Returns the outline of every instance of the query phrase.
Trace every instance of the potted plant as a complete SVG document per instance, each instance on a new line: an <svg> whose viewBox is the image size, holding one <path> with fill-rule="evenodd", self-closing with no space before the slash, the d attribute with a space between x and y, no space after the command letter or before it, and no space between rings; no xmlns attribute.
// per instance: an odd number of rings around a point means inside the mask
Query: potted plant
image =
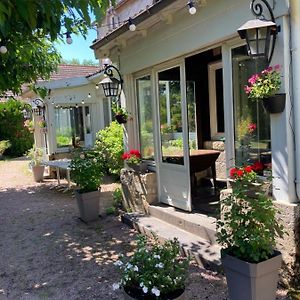
<svg viewBox="0 0 300 300"><path fill-rule="evenodd" d="M115 118L116 120L119 124L123 124L127 123L128 115L128 113L125 108L121 108L123 107L116 105L118 104L115 104L112 109L115 115Z"/></svg>
<svg viewBox="0 0 300 300"><path fill-rule="evenodd" d="M265 69L261 72L257 74L252 75L248 80L249 85L245 85L245 91L249 99L256 101L262 101L265 108L267 112L274 113L279 113L284 111L285 105L285 94L277 94L280 89L281 84L280 71L280 65L276 65L273 67L269 67Z"/></svg>
<svg viewBox="0 0 300 300"><path fill-rule="evenodd" d="M136 172L146 172L147 168L147 164L146 162L142 162L141 157L139 150L136 150L134 149L127 152L124 152L122 155L122 160L126 163L127 167L131 169Z"/></svg>
<svg viewBox="0 0 300 300"><path fill-rule="evenodd" d="M76 183L78 188L75 192L75 197L77 201L78 206L80 215L80 219L85 222L89 222L98 219L99 215L100 186L103 176L103 164L102 160L97 153L93 149L88 151L79 153L76 153L70 164L71 174L71 179Z"/></svg>
<svg viewBox="0 0 300 300"><path fill-rule="evenodd" d="M33 173L34 179L36 182L40 182L43 181L43 177L45 167L43 164L44 156L45 154L43 149L41 148L36 148L32 147L27 153L27 157L30 158L30 162L29 164L31 168Z"/></svg>
<svg viewBox="0 0 300 300"><path fill-rule="evenodd" d="M121 278L120 282L113 285L113 289L123 288L124 292L124 298L128 300L133 299L146 299L150 300L154 299L167 300L184 299L185 289L185 283L187 276L187 271L189 260L180 256L180 246L178 240L168 240L163 244L159 244L157 238L149 245L147 245L147 239L143 236L139 236L137 243L137 249L127 262L124 258L114 263L120 268L121 274Z"/></svg>
<svg viewBox="0 0 300 300"><path fill-rule="evenodd" d="M283 235L283 227L275 216L280 212L274 207L272 200L261 190L257 187L255 194L255 198L248 194L250 183L256 183L256 177L253 170L244 167L231 169L231 174L235 179L235 184L230 195L221 200L221 219L217 223L218 230L217 235L217 240L223 248L221 252L222 262L226 275L230 300L244 300L257 299L270 300L275 299L278 279L278 270L281 266L282 259L281 253L275 250L275 237Z"/></svg>

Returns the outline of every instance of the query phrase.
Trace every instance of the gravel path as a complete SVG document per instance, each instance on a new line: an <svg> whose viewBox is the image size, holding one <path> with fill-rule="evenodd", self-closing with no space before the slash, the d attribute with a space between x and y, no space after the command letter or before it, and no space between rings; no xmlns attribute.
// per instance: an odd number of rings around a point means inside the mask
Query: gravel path
<svg viewBox="0 0 300 300"><path fill-rule="evenodd" d="M57 300L90 299L123 299L121 292L112 290L112 284L118 281L118 273L113 263L120 253L130 255L134 247L135 231L122 224L117 217L105 216L92 224L87 225L78 220L78 214L76 204L71 193L63 193L50 188L56 185L56 180L48 180L43 183L34 183L27 169L27 161L20 159L10 161L0 162L0 251L1 255L0 264L0 299L53 299ZM187 300L198 299L222 300L227 299L225 279L220 275L191 265L187 288ZM284 291L279 291L278 299L285 300ZM105 190L109 190L108 186L104 186Z"/></svg>

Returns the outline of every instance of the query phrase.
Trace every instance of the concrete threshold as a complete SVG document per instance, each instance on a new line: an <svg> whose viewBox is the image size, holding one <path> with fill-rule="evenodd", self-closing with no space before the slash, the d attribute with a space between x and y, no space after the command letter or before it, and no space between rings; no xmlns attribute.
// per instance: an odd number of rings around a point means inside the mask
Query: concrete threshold
<svg viewBox="0 0 300 300"><path fill-rule="evenodd" d="M208 241L192 233L188 232L162 220L150 215L144 215L136 213L127 213L122 216L122 221L126 224L143 234L150 237L157 236L162 241L169 239L178 238L180 244L185 255L191 256L195 259L199 266L210 270L219 271L221 270L220 251L220 247L216 244L212 244Z"/></svg>

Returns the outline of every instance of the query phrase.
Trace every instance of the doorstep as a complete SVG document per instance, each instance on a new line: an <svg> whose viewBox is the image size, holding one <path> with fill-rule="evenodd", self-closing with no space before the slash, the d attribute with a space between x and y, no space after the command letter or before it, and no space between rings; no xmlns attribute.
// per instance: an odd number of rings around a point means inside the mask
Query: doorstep
<svg viewBox="0 0 300 300"><path fill-rule="evenodd" d="M177 227L160 219L150 215L145 215L137 213L127 213L122 216L122 222L134 228L141 233L147 236L153 237L155 235L162 241L169 239L178 238L180 244L184 254L192 256L195 259L199 266L216 271L221 271L220 246L204 239L199 236Z"/></svg>

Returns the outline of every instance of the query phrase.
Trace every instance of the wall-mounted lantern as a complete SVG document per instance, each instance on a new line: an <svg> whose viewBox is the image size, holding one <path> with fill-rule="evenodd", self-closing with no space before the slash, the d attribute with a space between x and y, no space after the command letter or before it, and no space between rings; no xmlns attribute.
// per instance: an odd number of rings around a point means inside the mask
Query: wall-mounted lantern
<svg viewBox="0 0 300 300"><path fill-rule="evenodd" d="M250 6L251 11L256 18L248 21L244 24L237 30L241 38L246 40L249 56L253 58L265 58L270 64L273 54L277 35L280 31L280 27L276 24L273 12L271 7L267 0L252 0ZM263 3L269 12L270 19L267 19L264 13L264 9Z"/></svg>
<svg viewBox="0 0 300 300"><path fill-rule="evenodd" d="M44 116L45 106L43 99L37 98L32 101L32 110L35 115L40 116Z"/></svg>
<svg viewBox="0 0 300 300"><path fill-rule="evenodd" d="M22 111L23 116L25 120L32 118L31 117L31 111L26 109L25 107Z"/></svg>
<svg viewBox="0 0 300 300"><path fill-rule="evenodd" d="M106 97L116 97L118 102L123 88L123 80L119 70L114 66L112 65L105 65L104 73L105 77L102 81L98 82L100 83L103 89L104 93ZM117 74L118 78L115 77L115 74Z"/></svg>

